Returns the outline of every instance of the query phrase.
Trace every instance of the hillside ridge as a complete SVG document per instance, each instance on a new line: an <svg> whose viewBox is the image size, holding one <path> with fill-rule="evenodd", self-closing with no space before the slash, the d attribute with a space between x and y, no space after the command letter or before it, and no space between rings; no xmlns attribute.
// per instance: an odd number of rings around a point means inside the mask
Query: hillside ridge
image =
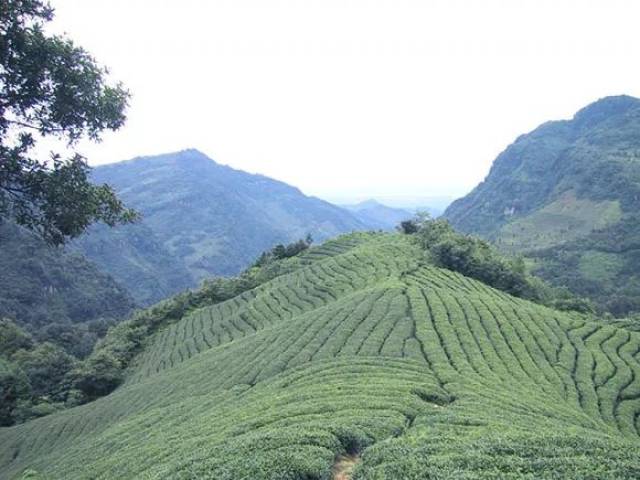
<svg viewBox="0 0 640 480"><path fill-rule="evenodd" d="M193 311L156 333L129 369L126 382L110 395L83 406L0 431L0 475L10 478L28 469L44 478L185 478L328 479L337 457L359 454L352 478L423 478L426 473L443 478L495 478L495 472L516 472L510 478L577 478L598 470L601 479L632 478L640 472L640 458L637 453L640 409L640 333L595 322L577 314L562 313L500 292L459 274L429 265L408 235L360 234L341 237L291 259L291 271L227 301Z"/></svg>

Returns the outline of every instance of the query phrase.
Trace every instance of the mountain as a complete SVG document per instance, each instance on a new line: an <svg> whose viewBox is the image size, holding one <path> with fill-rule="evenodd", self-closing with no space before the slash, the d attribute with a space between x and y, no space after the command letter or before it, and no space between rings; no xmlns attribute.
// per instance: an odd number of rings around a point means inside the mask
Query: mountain
<svg viewBox="0 0 640 480"><path fill-rule="evenodd" d="M305 237L309 233L318 241L346 232L369 228L350 213L319 199L306 196L296 188L264 176L251 174L218 164L197 150L186 151L151 157L144 157L99 167L94 170L94 182L111 184L122 199L143 214L141 224L112 229L96 228L77 243L77 247L94 262L128 288L140 304L148 305L186 288L195 286L202 280L214 275L234 275L252 263L260 253L279 243L285 243Z"/></svg>
<svg viewBox="0 0 640 480"><path fill-rule="evenodd" d="M361 221L372 228L386 230L393 230L401 221L412 218L414 214L408 210L389 207L374 200L368 200L352 205L340 205L351 212Z"/></svg>
<svg viewBox="0 0 640 480"><path fill-rule="evenodd" d="M137 303L144 306L151 304L194 286L194 282L184 262L169 251L146 223L143 222L125 226L113 227L102 225L92 225L87 234L74 242L74 246L85 256L124 285L135 298Z"/></svg>
<svg viewBox="0 0 640 480"><path fill-rule="evenodd" d="M419 211L428 212L433 218L441 216L444 211L452 202L455 198L448 196L402 195L376 195L370 199L357 195L328 195L323 198L336 205L351 206L361 203L365 203L372 200L388 207L407 211L411 213Z"/></svg>
<svg viewBox="0 0 640 480"><path fill-rule="evenodd" d="M9 479L180 478L229 480L238 478L267 479L467 479L638 478L640 471L640 361L640 332L552 309L509 295L470 278L430 264L417 243L407 235L358 233L341 237L282 261L276 275L224 302L168 312L128 366L124 383L109 395L96 401L0 430L0 477ZM134 319L112 330L104 343L129 341L124 333L139 328ZM103 352L100 368L107 368L110 356Z"/></svg>
<svg viewBox="0 0 640 480"><path fill-rule="evenodd" d="M48 245L38 237L26 230L10 222L0 220L0 308L0 317L9 318L33 332L50 324L77 324L99 319L120 319L127 315L134 307L134 302L125 289L111 277L101 271L81 255Z"/></svg>
<svg viewBox="0 0 640 480"><path fill-rule="evenodd" d="M627 96L605 97L582 109L570 120L548 122L518 139L497 157L487 177L468 195L454 202L445 212L445 217L459 230L484 236L506 251L522 253L530 259L535 272L555 285L565 285L578 294L592 298L604 309L620 315L640 309L640 170L640 100Z"/></svg>

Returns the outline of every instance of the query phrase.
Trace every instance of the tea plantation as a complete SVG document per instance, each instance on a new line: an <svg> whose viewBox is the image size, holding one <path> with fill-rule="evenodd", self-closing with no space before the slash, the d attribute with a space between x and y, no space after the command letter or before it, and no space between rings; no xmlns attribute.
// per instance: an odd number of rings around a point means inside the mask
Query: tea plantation
<svg viewBox="0 0 640 480"><path fill-rule="evenodd" d="M296 268L230 300L199 309L158 331L129 367L125 382L108 397L14 427L0 429L0 478L63 479L234 479L329 480L335 460L347 453L357 459L352 479L640 479L640 333L554 310L507 295L461 275L430 265L408 237L392 234L352 234L312 249L295 259Z"/></svg>

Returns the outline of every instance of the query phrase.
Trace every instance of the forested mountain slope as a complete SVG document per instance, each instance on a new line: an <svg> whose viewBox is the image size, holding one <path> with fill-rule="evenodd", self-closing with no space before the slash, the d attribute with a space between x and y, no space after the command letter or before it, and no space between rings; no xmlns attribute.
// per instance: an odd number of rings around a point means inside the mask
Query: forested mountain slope
<svg viewBox="0 0 640 480"><path fill-rule="evenodd" d="M146 222L142 221L128 226L110 227L100 224L92 225L84 236L74 242L71 248L75 248L103 270L109 273L128 289L139 305L146 306L194 286L194 281L184 262L166 248Z"/></svg>
<svg viewBox="0 0 640 480"><path fill-rule="evenodd" d="M153 157L144 157L96 168L94 172L95 182L111 184L124 201L144 215L141 224L110 229L97 228L78 243L80 249L92 260L126 286L141 304L147 305L188 287L196 286L202 279L215 275L233 275L248 266L260 253L278 243L287 243L310 234L318 240L355 230L363 230L368 227L346 211L316 198L306 196L296 188L261 175L253 175L218 164L196 150L185 151Z"/></svg>
<svg viewBox="0 0 640 480"><path fill-rule="evenodd" d="M640 100L626 96L604 98L580 110L571 120L548 122L518 139L497 157L486 179L469 194L453 203L445 213L445 217L460 231L482 235L507 251L523 253L535 260L535 272L556 285L566 285L576 293L594 298L603 308L618 314L640 309L640 234L640 104Z"/></svg>
<svg viewBox="0 0 640 480"><path fill-rule="evenodd" d="M0 220L0 425L7 425L33 417L45 415L65 405L60 394L69 383L65 376L73 369L76 362L90 354L96 341L105 334L109 326L126 317L134 308L134 301L124 288L80 254L46 244L39 236L11 222Z"/></svg>
<svg viewBox="0 0 640 480"><path fill-rule="evenodd" d="M157 330L130 366L125 383L111 394L94 402L15 427L0 429L0 477L59 479L239 479L327 479L341 455L350 454L356 463L353 479L405 478L474 479L638 478L640 474L640 334L560 312L513 297L458 274L431 266L410 236L353 233L287 260L286 272L227 301L192 311Z"/></svg>
<svg viewBox="0 0 640 480"><path fill-rule="evenodd" d="M0 221L0 317L9 318L32 331L53 323L61 324L82 323L100 318L117 319L124 317L133 309L134 304L132 299L124 288L81 255L50 246L34 234L8 221Z"/></svg>

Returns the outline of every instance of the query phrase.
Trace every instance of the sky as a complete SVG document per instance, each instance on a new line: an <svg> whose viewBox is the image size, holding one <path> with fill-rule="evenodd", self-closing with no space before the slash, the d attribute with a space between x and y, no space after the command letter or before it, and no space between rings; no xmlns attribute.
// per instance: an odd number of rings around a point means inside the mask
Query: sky
<svg viewBox="0 0 640 480"><path fill-rule="evenodd" d="M424 196L462 196L485 177L495 157L520 135L549 120L570 118L578 109L606 95L627 94L640 97L640 2L633 0L519 0L447 1L371 0L224 0L51 0L57 14L50 28L57 33L65 33L110 69L111 79L122 81L132 93L127 124L119 131L106 134L101 144L80 143L79 148L93 165L191 148L199 149L221 164L286 181L306 193L330 199L352 199Z"/></svg>

